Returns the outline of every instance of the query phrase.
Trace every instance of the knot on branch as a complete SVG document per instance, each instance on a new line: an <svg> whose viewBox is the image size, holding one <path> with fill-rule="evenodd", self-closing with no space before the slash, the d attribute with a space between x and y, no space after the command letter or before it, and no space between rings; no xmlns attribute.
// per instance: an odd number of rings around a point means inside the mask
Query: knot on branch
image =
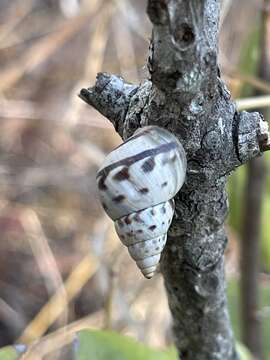
<svg viewBox="0 0 270 360"><path fill-rule="evenodd" d="M149 0L148 3L147 8L147 12L150 19L153 24L158 25L165 25L168 21L168 11L167 7L169 0Z"/></svg>
<svg viewBox="0 0 270 360"><path fill-rule="evenodd" d="M174 42L177 46L183 50L187 48L193 44L195 40L195 33L193 28L190 24L186 23L183 23L179 25L174 29L172 29L172 33Z"/></svg>
<svg viewBox="0 0 270 360"><path fill-rule="evenodd" d="M243 111L238 116L237 141L236 149L237 153L237 157L242 164L247 162L253 158L261 154L260 137L261 139L261 126L262 118L260 114L256 112L250 113Z"/></svg>

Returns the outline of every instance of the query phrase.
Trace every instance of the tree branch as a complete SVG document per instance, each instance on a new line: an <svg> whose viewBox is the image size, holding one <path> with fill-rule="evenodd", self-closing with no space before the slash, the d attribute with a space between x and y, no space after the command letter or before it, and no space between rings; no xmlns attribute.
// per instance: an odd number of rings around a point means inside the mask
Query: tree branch
<svg viewBox="0 0 270 360"><path fill-rule="evenodd" d="M154 25L149 57L148 66L152 81L156 86L165 91L170 90L187 97L197 94L198 90L207 89L210 96L215 90L218 69L217 68L217 51L218 31L219 9L220 5L219 1L206 0L202 1L194 0L184 1L170 0L149 0L147 9L149 17Z"/></svg>
<svg viewBox="0 0 270 360"><path fill-rule="evenodd" d="M175 198L176 206L175 214L161 262L161 268L164 278L173 319L176 344L182 360L238 360L234 345L234 341L226 304L224 270L224 251L227 241L224 226L228 205L225 187L228 175L235 169L267 148L269 135L259 113L238 113L226 87L220 78L217 63L217 42L220 0L149 0L147 11L153 25L153 32L148 63L150 79L137 87L127 84L120 78L105 74L98 75L96 86L80 94L82 98L111 120L121 136L125 139L132 135L137 128L149 125L156 125L166 128L177 136L183 145L187 156L188 166L185 184Z"/></svg>
<svg viewBox="0 0 270 360"><path fill-rule="evenodd" d="M94 87L86 89L82 89L80 92L79 97L87 103L97 109L99 112L110 120L114 126L117 132L122 133L122 129L124 124L126 115L131 97L137 92L138 87L134 85L130 84L126 82L120 77L113 75L105 73L99 73L96 79L96 83Z"/></svg>

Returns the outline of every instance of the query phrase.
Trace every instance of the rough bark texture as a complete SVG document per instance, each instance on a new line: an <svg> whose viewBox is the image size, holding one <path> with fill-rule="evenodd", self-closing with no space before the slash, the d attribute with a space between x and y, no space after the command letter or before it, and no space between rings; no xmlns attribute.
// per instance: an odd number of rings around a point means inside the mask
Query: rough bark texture
<svg viewBox="0 0 270 360"><path fill-rule="evenodd" d="M161 269L166 287L174 324L175 342L182 360L238 359L235 349L233 336L229 319L225 291L224 266L224 250L227 242L224 226L228 205L225 188L227 177L233 170L268 148L268 130L258 113L238 113L228 91L219 76L217 61L218 25L219 21L220 0L149 0L147 11L153 27L148 64L150 79L139 86L133 86L125 83L123 79L107 74L99 74L95 87L81 90L80 97L89 104L93 106L110 120L123 139L127 139L137 128L150 124L164 127L173 132L184 145L188 161L188 167L185 185L176 197L176 210L175 215L161 263Z"/></svg>

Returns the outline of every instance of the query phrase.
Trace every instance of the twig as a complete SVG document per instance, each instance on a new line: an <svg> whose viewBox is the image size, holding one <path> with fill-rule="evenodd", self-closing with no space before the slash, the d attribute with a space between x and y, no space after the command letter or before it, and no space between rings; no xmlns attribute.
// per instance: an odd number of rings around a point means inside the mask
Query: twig
<svg viewBox="0 0 270 360"><path fill-rule="evenodd" d="M110 269L109 270L109 287L107 296L104 307L104 329L110 330L113 326L113 315L114 301L114 297L117 285L117 278L118 280L117 274L114 268Z"/></svg>
<svg viewBox="0 0 270 360"><path fill-rule="evenodd" d="M137 14L132 3L132 0L130 1L121 1L115 0L116 3L122 14L122 16L126 23L126 25L130 27L132 31L134 31L140 38L146 42L148 42L149 38L149 34L145 27L141 22L141 14Z"/></svg>
<svg viewBox="0 0 270 360"><path fill-rule="evenodd" d="M109 34L108 26L111 19L116 8L112 3L106 3L103 8L99 15L95 18L94 25L94 30L92 35L89 39L89 43L88 45L89 49L86 58L85 67L82 76L83 79L86 78L91 81L93 81L96 73L101 70L102 64L104 60L105 52L108 38ZM77 82L70 94L70 99L69 103L70 105L64 115L65 123L71 126L75 126L80 118L80 114L83 108L82 102L79 102L76 96L77 93L82 84L82 79L78 82Z"/></svg>
<svg viewBox="0 0 270 360"><path fill-rule="evenodd" d="M261 96L246 98L236 100L236 104L239 111L242 110L250 110L260 108L265 108L270 107L270 96L268 95L264 96Z"/></svg>
<svg viewBox="0 0 270 360"><path fill-rule="evenodd" d="M55 258L49 244L48 240L45 235L43 231L42 226L36 213L36 212L31 209L25 209L20 213L20 218L23 226L30 246L37 264L44 279L44 282L48 292L49 297L58 290L59 297L61 297L61 302L64 304L63 309L63 313L61 317L61 324L62 326L66 324L68 319L68 307L67 295L63 283L62 277L60 272Z"/></svg>
<svg viewBox="0 0 270 360"><path fill-rule="evenodd" d="M22 329L25 323L25 319L23 315L14 310L4 299L0 298L0 316L1 322L5 323L9 326L11 323L16 330L17 331L21 329Z"/></svg>
<svg viewBox="0 0 270 360"><path fill-rule="evenodd" d="M43 359L43 357L55 351L56 351L64 346L69 344L76 339L76 333L80 331L85 329L89 329L93 328L92 323L92 317L91 315L71 323L64 327L62 327L51 333L41 338L40 341L30 344L26 353L22 356L21 360L32 360L39 356Z"/></svg>
<svg viewBox="0 0 270 360"><path fill-rule="evenodd" d="M17 26L31 10L31 9L33 5L33 0L24 0L23 2L19 1L16 2L13 7L12 12L8 17L5 22L1 27L0 25L0 46L1 48L6 45L7 47L7 42L6 38L12 34L10 33L14 33ZM18 16L18 9L20 13L20 16Z"/></svg>
<svg viewBox="0 0 270 360"><path fill-rule="evenodd" d="M266 93L269 93L270 91L270 83L260 78L254 76L248 75L243 74L235 71L230 75L240 80L241 81L250 85L256 89Z"/></svg>
<svg viewBox="0 0 270 360"><path fill-rule="evenodd" d="M118 60L120 67L121 75L128 80L132 80L136 83L140 82L139 81L139 77L133 41L128 24L124 21L124 17L122 14L116 18L113 24L113 32L115 39L115 43ZM121 4L124 1L117 1L118 7L121 11ZM122 46L123 43L125 43L125 47Z"/></svg>
<svg viewBox="0 0 270 360"><path fill-rule="evenodd" d="M71 20L67 21L63 28L57 32L49 35L32 46L19 60L14 63L7 69L0 72L1 81L0 86L0 92L3 92L7 89L13 86L16 82L20 80L24 74L33 70L34 68L42 63L57 50L62 46L77 32L85 25L96 11L97 11L100 0L95 0L92 7L88 14L76 18Z"/></svg>
<svg viewBox="0 0 270 360"><path fill-rule="evenodd" d="M61 314L65 307L66 302L63 304L62 292L65 291L67 295L67 301L69 302L80 292L82 288L96 271L99 265L98 261L89 254L87 254L71 273L67 279L64 284L64 289L59 289L52 297L47 304L45 304L41 310L25 329L23 333L18 340L19 343L28 343L36 339L37 339L45 333L49 327L58 317Z"/></svg>

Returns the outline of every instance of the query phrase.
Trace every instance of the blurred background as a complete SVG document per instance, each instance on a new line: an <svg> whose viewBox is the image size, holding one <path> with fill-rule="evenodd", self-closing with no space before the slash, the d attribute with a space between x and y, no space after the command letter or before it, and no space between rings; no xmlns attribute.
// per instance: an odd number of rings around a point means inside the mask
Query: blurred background
<svg viewBox="0 0 270 360"><path fill-rule="evenodd" d="M145 14L146 0L0 0L0 281L0 346L16 343L35 344L33 348L40 356L55 359L59 354L60 344L65 345L70 332L86 327L97 329L112 329L123 334L130 335L150 346L162 349L172 344L169 314L161 277L157 276L151 281L144 280L115 235L112 223L105 215L98 201L95 180L96 172L107 153L121 141L108 121L80 100L77 95L82 87L87 87L94 83L97 71L119 73L128 81L138 83L147 76L146 63L152 27ZM245 343L258 359L270 359L270 178L266 175L270 165L270 153L232 175L228 186L231 208L227 226L229 238L226 261L230 310L237 338ZM224 0L222 6L220 49L219 61L222 75L233 95L238 101L239 109L259 109L268 120L267 108L270 104L270 38L270 2L259 0Z"/></svg>

